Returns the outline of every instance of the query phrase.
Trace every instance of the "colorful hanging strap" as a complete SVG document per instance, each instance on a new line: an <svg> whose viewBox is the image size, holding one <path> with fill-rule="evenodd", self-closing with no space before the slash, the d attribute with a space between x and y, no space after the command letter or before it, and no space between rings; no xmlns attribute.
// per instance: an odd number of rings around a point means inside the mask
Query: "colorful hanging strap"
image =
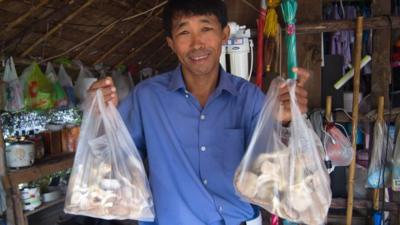
<svg viewBox="0 0 400 225"><path fill-rule="evenodd" d="M297 65L296 40L296 36L295 34L296 29L295 25L296 21L297 3L297 0L283 0L281 4L282 11L284 19L287 25L286 39L286 43L288 55L287 59L288 67L288 77L291 79L297 79L297 74L292 71L293 68L298 66Z"/></svg>

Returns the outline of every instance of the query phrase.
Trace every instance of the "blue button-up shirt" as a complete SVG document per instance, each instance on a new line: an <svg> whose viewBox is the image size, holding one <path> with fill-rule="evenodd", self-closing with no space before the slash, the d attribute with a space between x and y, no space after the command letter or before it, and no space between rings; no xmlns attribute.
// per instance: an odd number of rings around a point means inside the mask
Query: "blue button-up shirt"
<svg viewBox="0 0 400 225"><path fill-rule="evenodd" d="M203 108L197 100L186 88L182 75L180 66L175 70L155 77L140 83L119 106L119 110L137 147L141 151L142 155L146 155L149 163L149 179L155 207L156 219L154 223L140 223L150 225L237 225L241 222L255 217L258 212L256 208L240 199L234 190L233 179L235 170L239 164L249 142L264 100L264 94L254 85L242 79L227 73L221 69L218 85Z"/></svg>

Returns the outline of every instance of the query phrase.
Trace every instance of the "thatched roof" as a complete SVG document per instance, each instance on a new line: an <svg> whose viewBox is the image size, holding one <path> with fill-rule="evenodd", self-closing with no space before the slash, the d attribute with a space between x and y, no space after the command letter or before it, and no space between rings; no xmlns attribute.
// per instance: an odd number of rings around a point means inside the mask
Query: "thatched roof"
<svg viewBox="0 0 400 225"><path fill-rule="evenodd" d="M87 65L102 63L112 66L122 63L129 64L140 63L161 70L169 69L177 64L177 60L165 43L165 39L162 27L161 12L166 0L0 0L0 48L2 57L11 56L22 59L35 59L39 61L49 61L63 56L72 59L78 59ZM240 24L255 28L259 1L255 0L227 0L229 20L235 20Z"/></svg>

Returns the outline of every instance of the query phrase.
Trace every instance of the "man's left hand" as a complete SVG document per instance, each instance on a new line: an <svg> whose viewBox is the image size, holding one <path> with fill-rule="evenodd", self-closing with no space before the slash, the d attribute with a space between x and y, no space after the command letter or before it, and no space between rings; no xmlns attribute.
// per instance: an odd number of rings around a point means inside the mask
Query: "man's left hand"
<svg viewBox="0 0 400 225"><path fill-rule="evenodd" d="M309 71L305 69L295 67L297 68L293 68L293 72L297 73L298 76L296 88L295 94L296 92L297 103L301 112L302 113L303 113L307 112L308 108L307 103L308 105L308 93L304 88L304 86L310 75ZM280 112L279 118L284 124L290 122L291 120L291 113L290 100L289 89L288 84L284 83L280 86L279 91L279 98L282 109Z"/></svg>

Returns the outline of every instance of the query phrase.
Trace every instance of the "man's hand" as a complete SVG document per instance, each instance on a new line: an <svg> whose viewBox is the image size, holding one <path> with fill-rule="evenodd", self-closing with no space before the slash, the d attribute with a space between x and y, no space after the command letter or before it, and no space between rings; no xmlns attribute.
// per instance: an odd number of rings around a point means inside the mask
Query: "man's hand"
<svg viewBox="0 0 400 225"><path fill-rule="evenodd" d="M296 88L296 93L297 103L301 112L302 113L303 113L307 112L308 108L307 103L308 105L308 92L304 89L304 85L308 79L310 75L310 72L302 68L293 68L293 72L297 73L298 76ZM291 120L291 113L290 100L289 89L288 85L285 83L280 86L279 93L279 99L283 110L280 111L279 120L283 122L284 124L290 122Z"/></svg>
<svg viewBox="0 0 400 225"><path fill-rule="evenodd" d="M114 86L113 81L111 77L106 77L106 78L99 80L93 83L88 90L88 92L93 92L101 88L105 102L113 104L115 106L117 106L118 102L118 96L116 91L116 87Z"/></svg>

